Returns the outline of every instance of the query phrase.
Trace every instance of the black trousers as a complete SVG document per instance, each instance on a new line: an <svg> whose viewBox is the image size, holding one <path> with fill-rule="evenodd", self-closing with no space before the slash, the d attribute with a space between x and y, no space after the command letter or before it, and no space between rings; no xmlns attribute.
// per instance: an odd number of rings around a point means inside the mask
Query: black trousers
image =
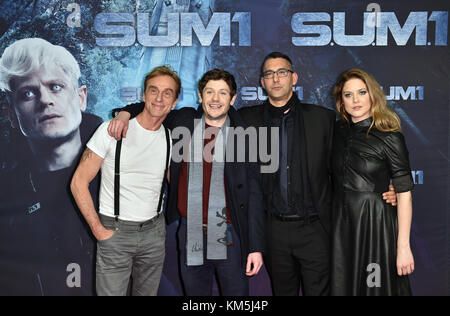
<svg viewBox="0 0 450 316"><path fill-rule="evenodd" d="M281 221L274 217L269 217L268 234L269 234L268 245L268 251L265 257L265 264L269 275L271 279L273 294L276 296L298 296L301 287L303 295L308 296L328 296L330 292L329 280L330 278L330 239L319 220L313 222L303 221L290 221L292 222Z"/></svg>

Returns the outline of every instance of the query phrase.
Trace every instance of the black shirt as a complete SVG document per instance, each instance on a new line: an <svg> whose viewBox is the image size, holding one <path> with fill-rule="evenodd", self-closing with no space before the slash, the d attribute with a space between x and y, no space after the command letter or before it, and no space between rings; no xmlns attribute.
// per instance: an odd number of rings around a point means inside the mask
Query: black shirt
<svg viewBox="0 0 450 316"><path fill-rule="evenodd" d="M271 120L271 126L275 127L279 127L280 138L279 143L279 158L280 164L277 172L275 176L275 181L272 199L272 212L276 214L306 216L316 214L313 205L311 193L309 191L309 185L305 186L308 191L308 199L303 203L297 199L292 193L292 177L297 175L293 175L291 166L293 161L302 159L299 151L292 150L294 146L300 146L300 139L298 139L296 129L303 128L296 123L294 112L298 109L295 108L296 96L294 95L284 107L276 107L271 105L269 112Z"/></svg>

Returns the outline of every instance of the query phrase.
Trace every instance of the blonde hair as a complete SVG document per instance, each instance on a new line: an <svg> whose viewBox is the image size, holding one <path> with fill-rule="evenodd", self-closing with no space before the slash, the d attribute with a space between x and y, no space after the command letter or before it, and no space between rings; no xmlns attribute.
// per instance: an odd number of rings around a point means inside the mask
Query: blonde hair
<svg viewBox="0 0 450 316"><path fill-rule="evenodd" d="M386 97L378 82L368 73L360 69L355 68L346 71L341 74L333 90L333 94L335 99L337 112L339 113L340 117L349 123L351 119L350 115L345 110L342 98L342 91L346 82L351 79L360 79L366 84L371 101L371 115L373 120L367 132L367 135L374 125L375 125L378 130L385 132L392 132L401 131L401 126L400 119L396 113L387 105Z"/></svg>
<svg viewBox="0 0 450 316"><path fill-rule="evenodd" d="M0 59L0 90L10 92L13 90L12 84L14 79L24 77L33 72L39 71L42 66L58 65L71 79L75 90L78 86L78 80L81 75L79 66L73 55L65 48L61 46L52 44L47 41L40 38L26 38L15 42L6 48Z"/></svg>

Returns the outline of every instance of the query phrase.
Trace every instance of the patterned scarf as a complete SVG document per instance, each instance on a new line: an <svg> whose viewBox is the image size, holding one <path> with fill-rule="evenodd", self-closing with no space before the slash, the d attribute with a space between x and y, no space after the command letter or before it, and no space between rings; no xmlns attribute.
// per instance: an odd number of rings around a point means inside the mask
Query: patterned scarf
<svg viewBox="0 0 450 316"><path fill-rule="evenodd" d="M189 266L197 266L203 264L203 214L202 210L203 192L203 157L205 133L205 119L203 115L202 120L196 120L193 134L190 145L190 157L188 173L188 196L187 219L187 237L186 246L187 260L186 264ZM231 123L228 116L226 121L217 134L214 147L214 155L212 163L211 183L209 197L207 235L207 259L218 260L227 258L226 233L227 226L226 209L226 203L224 183L225 156L225 152L227 137L226 132Z"/></svg>

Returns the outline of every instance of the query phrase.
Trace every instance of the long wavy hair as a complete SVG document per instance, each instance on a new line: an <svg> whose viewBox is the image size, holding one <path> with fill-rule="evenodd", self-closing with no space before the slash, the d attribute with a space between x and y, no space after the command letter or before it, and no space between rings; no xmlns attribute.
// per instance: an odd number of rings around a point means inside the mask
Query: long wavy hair
<svg viewBox="0 0 450 316"><path fill-rule="evenodd" d="M350 69L344 72L340 75L336 84L333 90L333 94L335 99L337 111L342 119L349 123L351 122L351 117L345 110L345 108L342 97L342 91L346 82L351 79L359 79L363 81L367 87L371 102L371 115L373 120L367 132L367 136L373 125L379 130L385 132L392 132L401 131L401 126L400 119L396 113L387 105L386 97L385 94L376 80L368 73L360 69Z"/></svg>

